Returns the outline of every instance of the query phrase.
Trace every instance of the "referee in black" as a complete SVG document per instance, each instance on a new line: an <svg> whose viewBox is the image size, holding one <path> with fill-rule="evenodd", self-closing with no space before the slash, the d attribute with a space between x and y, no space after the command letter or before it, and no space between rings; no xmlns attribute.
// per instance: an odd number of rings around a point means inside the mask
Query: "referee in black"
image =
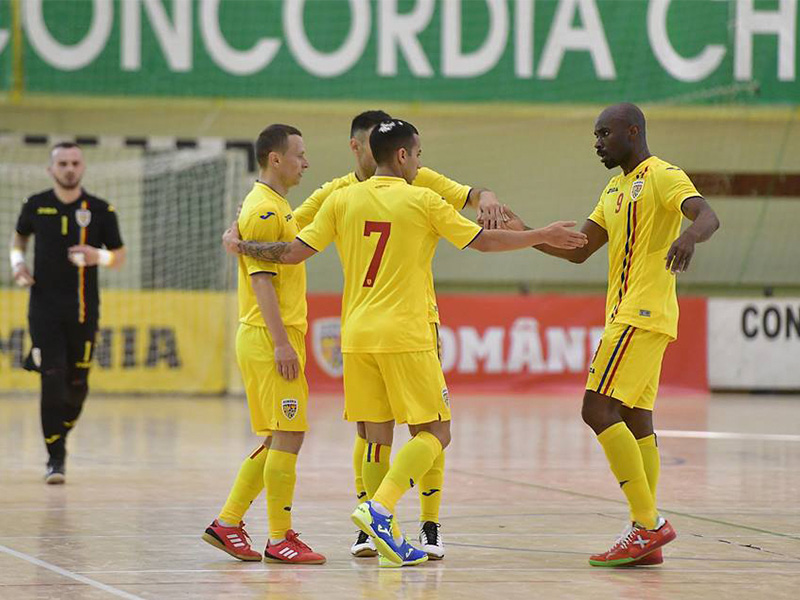
<svg viewBox="0 0 800 600"><path fill-rule="evenodd" d="M41 419L44 438L49 457L45 480L49 485L65 482L66 436L75 426L88 392L88 379L99 316L98 265L117 269L125 262L125 253L114 208L105 201L86 192L80 184L86 165L78 144L66 142L53 146L48 171L54 181L53 188L34 195L24 201L11 242L11 264L14 280L18 285L31 288L28 316L32 347L24 368L39 372L41 377ZM25 260L25 251L31 234L34 238L34 274L29 273Z"/></svg>

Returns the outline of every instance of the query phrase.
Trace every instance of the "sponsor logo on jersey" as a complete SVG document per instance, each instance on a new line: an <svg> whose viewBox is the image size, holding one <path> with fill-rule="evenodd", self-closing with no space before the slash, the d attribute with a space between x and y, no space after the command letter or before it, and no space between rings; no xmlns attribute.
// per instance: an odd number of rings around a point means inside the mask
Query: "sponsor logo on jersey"
<svg viewBox="0 0 800 600"><path fill-rule="evenodd" d="M651 311L649 310L648 310L643 309L639 310L639 316L646 317L650 317L651 315Z"/></svg>
<svg viewBox="0 0 800 600"><path fill-rule="evenodd" d="M343 362L341 350L341 328L340 319L336 317L329 317L315 320L312 327L312 348L317 362L325 373L332 377L341 377L343 373Z"/></svg>
<svg viewBox="0 0 800 600"><path fill-rule="evenodd" d="M270 217L275 215L275 213L271 211L270 211L263 215L260 215L260 219L265 220L269 218Z"/></svg>
<svg viewBox="0 0 800 600"><path fill-rule="evenodd" d="M79 227L84 228L88 227L91 221L91 211L84 209L78 209L75 213L75 218L77 223Z"/></svg>
<svg viewBox="0 0 800 600"><path fill-rule="evenodd" d="M56 208L52 207L39 207L37 210L37 214L40 215L56 215L58 214L58 210Z"/></svg>
<svg viewBox="0 0 800 600"><path fill-rule="evenodd" d="M632 183L631 189L631 200L636 201L641 194L643 190L645 184L644 180L637 180Z"/></svg>
<svg viewBox="0 0 800 600"><path fill-rule="evenodd" d="M298 411L298 399L282 399L281 405L282 411L284 415L288 420L292 420L296 415Z"/></svg>
<svg viewBox="0 0 800 600"><path fill-rule="evenodd" d="M288 213L285 217L285 219L287 222L293 219L293 217L292 213Z"/></svg>
<svg viewBox="0 0 800 600"><path fill-rule="evenodd" d="M606 194L610 194L618 192L618 190L619 190L617 186L613 186L615 187L608 188L606 192Z"/></svg>

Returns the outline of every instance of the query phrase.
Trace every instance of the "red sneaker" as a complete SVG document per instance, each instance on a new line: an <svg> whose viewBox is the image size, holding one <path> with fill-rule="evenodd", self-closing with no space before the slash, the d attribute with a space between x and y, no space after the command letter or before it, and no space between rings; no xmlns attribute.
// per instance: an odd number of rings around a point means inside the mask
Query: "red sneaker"
<svg viewBox="0 0 800 600"><path fill-rule="evenodd" d="M271 562L289 564L325 564L326 558L322 555L313 551L310 547L300 540L297 533L290 529L287 531L285 540L280 543L275 545L267 544L264 553L264 562Z"/></svg>
<svg viewBox="0 0 800 600"><path fill-rule="evenodd" d="M623 534L607 552L591 556L589 562L591 566L608 567L627 566L640 560L676 538L676 532L666 520L659 518L658 527L653 530L648 530L635 523L625 530Z"/></svg>
<svg viewBox="0 0 800 600"><path fill-rule="evenodd" d="M262 559L261 554L251 548L251 540L244 528L244 523L241 521L238 527L226 527L221 525L218 520L214 520L210 526L205 530L202 539L211 545L242 561L259 561Z"/></svg>
<svg viewBox="0 0 800 600"><path fill-rule="evenodd" d="M626 567L651 566L663 564L664 560L662 550L661 548L657 548L656 550L635 561L626 565Z"/></svg>

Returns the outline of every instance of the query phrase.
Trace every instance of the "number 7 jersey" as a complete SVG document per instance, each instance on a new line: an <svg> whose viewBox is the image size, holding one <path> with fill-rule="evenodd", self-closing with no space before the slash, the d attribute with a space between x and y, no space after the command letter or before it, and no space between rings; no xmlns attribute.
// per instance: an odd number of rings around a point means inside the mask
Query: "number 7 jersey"
<svg viewBox="0 0 800 600"><path fill-rule="evenodd" d="M609 241L608 254L608 286L606 308L606 325L621 323L677 338L678 308L674 275L666 269L666 256L670 247L680 234L682 216L681 206L686 199L700 195L686 174L680 169L652 155L626 175L622 173L612 178L604 190L593 212L588 218L607 231Z"/></svg>
<svg viewBox="0 0 800 600"><path fill-rule="evenodd" d="M429 292L432 261L439 238L443 237L460 249L467 247L482 231L481 227L463 217L437 194L428 189L412 186L401 178L376 176L366 181L338 190L325 202L312 222L298 234L298 239L317 251L322 251L332 242L336 243L344 273L344 289L342 303L342 353L393 353L427 351L433 349L429 320Z"/></svg>

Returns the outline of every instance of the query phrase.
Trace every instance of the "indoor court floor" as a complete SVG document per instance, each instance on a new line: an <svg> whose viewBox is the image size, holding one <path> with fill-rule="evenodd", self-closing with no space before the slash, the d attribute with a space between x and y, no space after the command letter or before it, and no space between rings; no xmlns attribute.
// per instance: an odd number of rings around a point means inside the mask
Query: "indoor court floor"
<svg viewBox="0 0 800 600"><path fill-rule="evenodd" d="M356 532L348 517L355 504L351 471L352 428L340 420L341 399L314 395L310 433L300 458L293 527L329 559L326 565L298 567L237 562L199 539L221 506L242 458L257 444L249 429L243 398L92 397L71 440L66 486L46 486L42 479L45 459L35 398L0 398L0 599L130 599L409 599L413 600L519 598L604 600L613 598L682 599L798 598L800 586L800 398L793 396L737 395L660 395L657 416L663 464L658 504L679 532L677 540L665 548L664 566L621 570L591 568L587 555L607 549L625 524L627 510L598 443L581 421L578 393L561 395L454 397L453 443L448 450L442 521L447 553L445 560L405 569L379 569L376 559L353 559L348 552ZM264 550L267 508L262 494L245 518L256 549ZM417 499L413 489L397 510L406 534L417 535ZM395 448L408 436L399 432Z"/></svg>

